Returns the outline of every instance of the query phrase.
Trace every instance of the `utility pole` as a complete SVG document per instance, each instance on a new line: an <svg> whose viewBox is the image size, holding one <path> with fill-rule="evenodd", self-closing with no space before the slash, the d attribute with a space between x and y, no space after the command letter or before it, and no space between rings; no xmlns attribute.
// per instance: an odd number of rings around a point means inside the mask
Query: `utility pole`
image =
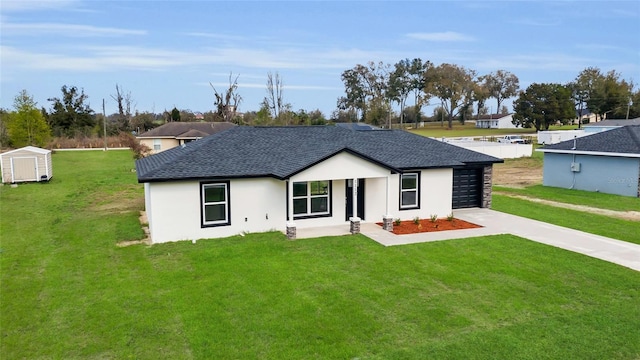
<svg viewBox="0 0 640 360"><path fill-rule="evenodd" d="M103 97L102 107L103 111L103 127L104 145L104 151L107 151L107 146L106 127L106 118L105 105L105 101Z"/></svg>
<svg viewBox="0 0 640 360"><path fill-rule="evenodd" d="M627 106L626 119L627 121L629 118L630 109L631 101L631 97L629 97Z"/></svg>

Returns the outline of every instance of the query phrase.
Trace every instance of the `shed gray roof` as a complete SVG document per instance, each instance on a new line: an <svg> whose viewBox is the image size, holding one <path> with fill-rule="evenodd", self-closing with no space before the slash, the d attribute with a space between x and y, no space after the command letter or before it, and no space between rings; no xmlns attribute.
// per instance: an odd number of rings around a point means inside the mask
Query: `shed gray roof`
<svg viewBox="0 0 640 360"><path fill-rule="evenodd" d="M236 126L235 124L227 122L170 122L143 133L138 136L140 138L155 138L164 137L187 138L201 138L230 128Z"/></svg>
<svg viewBox="0 0 640 360"><path fill-rule="evenodd" d="M270 127L256 127L242 126L209 136L199 141L189 143L182 147L177 147L136 161L138 182L147 182L196 179L253 177L274 177L280 179L286 179L332 156L344 151L361 157L396 172L415 169L450 167L461 167L471 164L488 164L502 162L503 160L401 130L358 131L332 126Z"/></svg>
<svg viewBox="0 0 640 360"><path fill-rule="evenodd" d="M541 148L540 151L551 150L556 150L552 152L564 151L569 152L573 152L577 151L584 152L598 152L624 154L640 154L640 125L630 125L600 132L575 139L575 147L574 140L565 141L555 144L547 145Z"/></svg>

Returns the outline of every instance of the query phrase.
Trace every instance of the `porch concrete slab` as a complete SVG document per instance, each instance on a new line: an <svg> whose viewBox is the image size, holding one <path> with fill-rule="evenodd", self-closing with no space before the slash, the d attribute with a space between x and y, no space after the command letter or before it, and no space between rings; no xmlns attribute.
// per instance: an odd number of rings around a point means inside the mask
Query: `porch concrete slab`
<svg viewBox="0 0 640 360"><path fill-rule="evenodd" d="M350 223L346 223L343 225L328 226L322 227L298 228L296 231L296 239L301 239L322 237L331 236L335 236L350 235Z"/></svg>

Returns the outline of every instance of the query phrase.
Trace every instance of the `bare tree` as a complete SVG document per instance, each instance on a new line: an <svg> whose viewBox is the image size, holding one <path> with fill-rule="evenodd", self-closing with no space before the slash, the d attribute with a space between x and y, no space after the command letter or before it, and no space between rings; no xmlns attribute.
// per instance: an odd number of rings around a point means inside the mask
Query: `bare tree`
<svg viewBox="0 0 640 360"><path fill-rule="evenodd" d="M275 75L268 71L267 78L267 97L265 97L264 101L267 105L274 119L278 119L281 113L283 106L283 99L282 101L283 86L282 79L277 71Z"/></svg>
<svg viewBox="0 0 640 360"><path fill-rule="evenodd" d="M210 85L214 91L215 99L214 104L216 108L218 116L222 118L226 122L233 121L236 117L237 109L242 101L242 97L237 92L238 87L237 82L239 74L232 81L232 73L229 74L229 87L224 93L218 92L211 82Z"/></svg>
<svg viewBox="0 0 640 360"><path fill-rule="evenodd" d="M131 126L130 125L130 121L132 116L131 109L133 100L130 92L125 93L123 89L116 83L116 94L110 96L117 102L118 108L118 112L117 129L120 131L129 131Z"/></svg>

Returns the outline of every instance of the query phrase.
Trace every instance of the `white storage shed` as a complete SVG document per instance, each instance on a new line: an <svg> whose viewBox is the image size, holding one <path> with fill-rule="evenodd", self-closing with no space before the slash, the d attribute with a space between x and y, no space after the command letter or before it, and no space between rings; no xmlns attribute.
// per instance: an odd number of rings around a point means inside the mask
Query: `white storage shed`
<svg viewBox="0 0 640 360"><path fill-rule="evenodd" d="M2 183L8 183L49 181L53 175L52 166L52 158L50 150L29 146L17 149L0 154L0 162L2 170Z"/></svg>

